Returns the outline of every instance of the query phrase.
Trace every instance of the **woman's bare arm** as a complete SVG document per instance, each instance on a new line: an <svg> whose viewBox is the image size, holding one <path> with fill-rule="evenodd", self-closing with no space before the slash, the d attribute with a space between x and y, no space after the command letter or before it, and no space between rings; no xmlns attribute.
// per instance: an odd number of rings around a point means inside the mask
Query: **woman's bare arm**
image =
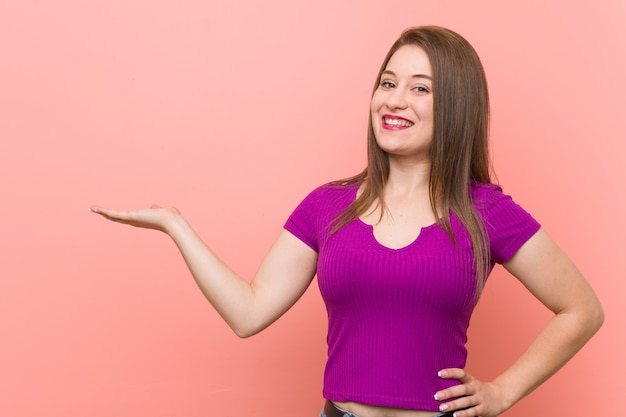
<svg viewBox="0 0 626 417"><path fill-rule="evenodd" d="M526 288L540 301L555 314L526 351L507 369L493 381L489 383L480 382L462 370L458 369L443 369L442 377L461 380L461 385L437 393L437 399L442 400L449 411L470 407L467 411L457 411L455 417L471 417L477 415L488 417L497 416L536 388L561 368L599 329L604 319L603 310L594 292L580 272L569 258L555 243L544 230L540 230L520 248L512 258L504 264L505 268L521 281ZM445 400L453 397L463 397L446 403Z"/></svg>
<svg viewBox="0 0 626 417"><path fill-rule="evenodd" d="M158 230L169 235L177 246L199 287L205 296L236 334L241 337L246 337L256 334L271 324L292 306L306 290L316 273L317 253L289 232L283 230L265 257L253 279L249 282L237 275L211 251L175 208L154 206L149 209L129 211L120 211L97 207L90 208L90 210L112 221L143 228Z"/></svg>

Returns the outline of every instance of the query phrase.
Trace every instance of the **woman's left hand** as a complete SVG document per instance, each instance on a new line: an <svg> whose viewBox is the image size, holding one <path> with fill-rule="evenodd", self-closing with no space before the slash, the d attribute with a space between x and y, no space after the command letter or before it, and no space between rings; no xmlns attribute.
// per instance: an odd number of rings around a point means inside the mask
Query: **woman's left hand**
<svg viewBox="0 0 626 417"><path fill-rule="evenodd" d="M443 412L454 412L454 417L495 417L507 410L510 406L506 402L501 388L494 383L481 382L462 369L456 368L448 368L440 371L439 376L444 379L452 379L459 380L461 384L435 393L435 399L442 402L440 409ZM451 401L445 401L451 399Z"/></svg>

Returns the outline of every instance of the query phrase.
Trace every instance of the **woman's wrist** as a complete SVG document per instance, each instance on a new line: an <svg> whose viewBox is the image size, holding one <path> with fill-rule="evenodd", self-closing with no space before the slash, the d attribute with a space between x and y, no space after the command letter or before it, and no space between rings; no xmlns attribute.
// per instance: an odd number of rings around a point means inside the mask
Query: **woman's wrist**
<svg viewBox="0 0 626 417"><path fill-rule="evenodd" d="M177 210L165 219L163 223L163 227L162 231L172 238L172 239L176 240L184 233L185 229L189 229L189 225L180 213Z"/></svg>

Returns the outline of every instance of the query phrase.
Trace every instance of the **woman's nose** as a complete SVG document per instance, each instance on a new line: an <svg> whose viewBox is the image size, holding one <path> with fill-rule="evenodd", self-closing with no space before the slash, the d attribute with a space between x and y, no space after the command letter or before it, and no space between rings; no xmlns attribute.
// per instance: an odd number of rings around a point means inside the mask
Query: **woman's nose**
<svg viewBox="0 0 626 417"><path fill-rule="evenodd" d="M405 96L404 92L399 89L395 89L389 95L387 100L387 104L389 108L398 109L402 109L407 107L408 103Z"/></svg>

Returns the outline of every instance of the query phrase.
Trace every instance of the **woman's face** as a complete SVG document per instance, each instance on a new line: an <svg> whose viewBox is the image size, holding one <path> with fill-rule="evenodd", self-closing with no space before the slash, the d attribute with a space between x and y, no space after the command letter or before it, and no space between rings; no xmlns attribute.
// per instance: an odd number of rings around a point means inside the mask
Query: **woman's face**
<svg viewBox="0 0 626 417"><path fill-rule="evenodd" d="M418 46L406 45L397 50L392 56L381 76L380 82L371 100L371 116L373 129L378 145L392 157L412 158L416 161L429 161L429 152L433 137L434 124L433 111L432 76L430 61L425 51Z"/></svg>

